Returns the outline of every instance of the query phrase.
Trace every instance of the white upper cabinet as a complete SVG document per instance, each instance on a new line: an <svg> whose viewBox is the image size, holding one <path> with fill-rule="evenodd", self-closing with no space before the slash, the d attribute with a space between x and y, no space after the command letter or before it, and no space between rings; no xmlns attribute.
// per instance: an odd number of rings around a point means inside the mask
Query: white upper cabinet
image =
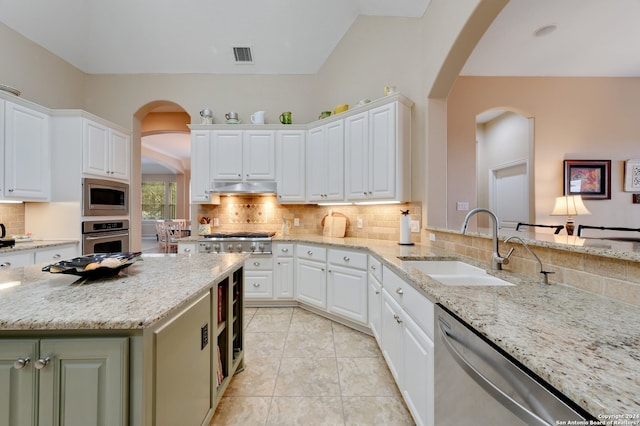
<svg viewBox="0 0 640 426"><path fill-rule="evenodd" d="M410 109L402 103L396 101L347 118L345 120L345 142L346 198L350 201L410 201Z"/></svg>
<svg viewBox="0 0 640 426"><path fill-rule="evenodd" d="M221 130L213 132L211 159L212 163L212 180L237 181L242 180L253 181L257 180L270 181L275 181L275 131L266 131Z"/></svg>
<svg viewBox="0 0 640 426"><path fill-rule="evenodd" d="M211 132L207 131L191 131L191 203L210 203L211 199L210 188L211 183L210 170L210 163L211 143L210 138Z"/></svg>
<svg viewBox="0 0 640 426"><path fill-rule="evenodd" d="M20 104L9 101L0 100L0 116L0 147L3 170L3 184L1 188L0 198L10 200L35 201L49 201L51 192L50 187L51 181L49 115L42 111Z"/></svg>
<svg viewBox="0 0 640 426"><path fill-rule="evenodd" d="M279 203L304 203L305 199L305 138L306 132L302 130L294 130L292 131L278 131L276 135L276 164L277 198Z"/></svg>
<svg viewBox="0 0 640 426"><path fill-rule="evenodd" d="M337 120L322 126L310 129L308 133L308 139L306 155L307 201L312 202L342 201L344 197L344 120Z"/></svg>
<svg viewBox="0 0 640 426"><path fill-rule="evenodd" d="M83 119L83 173L86 175L98 176L121 180L129 180L130 174L130 157L131 145L129 135L120 132L103 124L91 120Z"/></svg>
<svg viewBox="0 0 640 426"><path fill-rule="evenodd" d="M250 130L244 132L243 139L243 171L245 180L254 180L275 181L275 131L259 131Z"/></svg>

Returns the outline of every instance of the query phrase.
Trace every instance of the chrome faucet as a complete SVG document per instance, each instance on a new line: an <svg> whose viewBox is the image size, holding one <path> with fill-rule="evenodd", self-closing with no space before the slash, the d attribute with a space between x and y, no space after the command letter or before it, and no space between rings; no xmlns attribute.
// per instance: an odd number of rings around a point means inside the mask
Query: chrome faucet
<svg viewBox="0 0 640 426"><path fill-rule="evenodd" d="M498 218L491 210L484 208L475 208L468 212L464 219L461 231L465 235L470 218L475 214L482 212L488 213L492 220L493 225L492 230L493 249L492 260L492 270L501 270L503 264L508 264L509 260L508 259L513 249L513 247L505 257L500 256L498 245Z"/></svg>
<svg viewBox="0 0 640 426"><path fill-rule="evenodd" d="M539 258L520 237L516 236L510 236L504 239L505 244L512 240L516 240L520 242L529 253L536 259L540 266L540 272L543 276L541 282L545 284L549 284L548 279L548 275L555 273L550 271L545 271L543 268L543 264ZM507 257L511 254L512 248Z"/></svg>

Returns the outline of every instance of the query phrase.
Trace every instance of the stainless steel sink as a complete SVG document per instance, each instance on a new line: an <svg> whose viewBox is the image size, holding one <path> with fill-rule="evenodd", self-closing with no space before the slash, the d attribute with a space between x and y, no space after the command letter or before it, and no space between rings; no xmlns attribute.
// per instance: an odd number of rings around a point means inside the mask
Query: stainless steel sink
<svg viewBox="0 0 640 426"><path fill-rule="evenodd" d="M433 279L444 285L453 286L513 286L514 284L488 274L484 269L456 260L410 260L402 262L402 266L408 269L414 268L428 275Z"/></svg>

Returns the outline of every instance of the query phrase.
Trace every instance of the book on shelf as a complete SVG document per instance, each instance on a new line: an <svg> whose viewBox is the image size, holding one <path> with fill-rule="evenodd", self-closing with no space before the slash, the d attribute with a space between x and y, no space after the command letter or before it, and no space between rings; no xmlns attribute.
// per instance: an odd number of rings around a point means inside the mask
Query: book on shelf
<svg viewBox="0 0 640 426"><path fill-rule="evenodd" d="M222 314L223 294L223 288L222 286L218 286L218 307L217 305L218 311L218 323L222 323Z"/></svg>
<svg viewBox="0 0 640 426"><path fill-rule="evenodd" d="M217 371L217 383L218 387L221 384L224 379L223 368L222 364L221 353L219 345L217 345L217 358L218 362Z"/></svg>

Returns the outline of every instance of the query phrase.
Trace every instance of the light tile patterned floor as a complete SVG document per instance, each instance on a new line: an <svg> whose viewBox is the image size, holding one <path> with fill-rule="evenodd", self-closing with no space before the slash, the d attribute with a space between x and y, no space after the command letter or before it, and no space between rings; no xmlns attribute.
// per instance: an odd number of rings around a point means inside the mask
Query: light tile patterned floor
<svg viewBox="0 0 640 426"><path fill-rule="evenodd" d="M390 425L415 425L401 397L374 338L299 308L245 308L245 370L234 377L218 407L210 425L265 425L274 426L297 425L311 426L320 425Z"/></svg>

